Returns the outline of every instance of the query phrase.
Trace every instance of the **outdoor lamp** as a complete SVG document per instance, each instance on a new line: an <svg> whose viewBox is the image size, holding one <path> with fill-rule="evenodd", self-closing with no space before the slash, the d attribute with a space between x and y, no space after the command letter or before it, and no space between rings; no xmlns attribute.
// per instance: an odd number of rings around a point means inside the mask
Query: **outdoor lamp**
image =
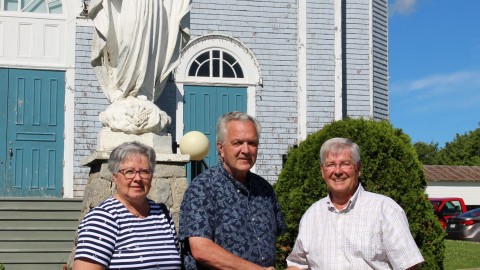
<svg viewBox="0 0 480 270"><path fill-rule="evenodd" d="M183 136L180 142L180 152L183 154L189 154L191 160L196 161L200 161L204 159L204 157L208 154L209 150L209 142L207 137L202 133L198 131L190 131Z"/></svg>

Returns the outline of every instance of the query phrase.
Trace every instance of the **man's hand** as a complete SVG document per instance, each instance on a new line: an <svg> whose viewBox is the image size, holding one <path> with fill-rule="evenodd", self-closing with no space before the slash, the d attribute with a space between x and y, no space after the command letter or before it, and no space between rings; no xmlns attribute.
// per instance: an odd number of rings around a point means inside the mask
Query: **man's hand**
<svg viewBox="0 0 480 270"><path fill-rule="evenodd" d="M266 269L271 270L275 270L274 267L267 267L269 268L262 267L237 256L230 252L226 250L211 240L207 238L201 237L189 237L188 239L191 253L195 260L199 263L203 265L207 266L212 269L233 269L243 270L247 269L258 270L262 270Z"/></svg>

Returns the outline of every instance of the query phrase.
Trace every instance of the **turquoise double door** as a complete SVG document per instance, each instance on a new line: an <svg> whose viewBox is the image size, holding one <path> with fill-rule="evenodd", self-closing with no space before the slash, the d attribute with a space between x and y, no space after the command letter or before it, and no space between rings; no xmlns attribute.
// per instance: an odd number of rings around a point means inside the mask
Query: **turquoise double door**
<svg viewBox="0 0 480 270"><path fill-rule="evenodd" d="M205 86L184 86L184 134L193 131L199 131L206 135L210 144L209 152L204 160L208 167L210 167L218 163L219 157L216 147L216 124L218 119L223 113L231 111L238 111L247 112L247 92L246 87ZM189 162L187 166L187 175L190 182L192 178L192 166Z"/></svg>
<svg viewBox="0 0 480 270"><path fill-rule="evenodd" d="M0 197L61 197L63 182L64 118L65 72L56 71L15 69L0 68L0 113L0 176L1 182Z"/></svg>

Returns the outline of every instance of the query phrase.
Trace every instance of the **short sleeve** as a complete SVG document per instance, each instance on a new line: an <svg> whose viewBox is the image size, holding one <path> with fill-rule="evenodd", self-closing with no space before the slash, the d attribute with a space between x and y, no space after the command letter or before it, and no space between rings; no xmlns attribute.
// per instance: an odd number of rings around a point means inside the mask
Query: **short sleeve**
<svg viewBox="0 0 480 270"><path fill-rule="evenodd" d="M408 220L402 208L396 204L385 213L385 221L383 225L383 230L384 240L388 258L394 269L406 269L424 261L424 260L410 232Z"/></svg>
<svg viewBox="0 0 480 270"><path fill-rule="evenodd" d="M303 238L305 238L306 234L307 227L305 223L307 222L307 218L302 218L299 225L299 232L293 248L291 253L289 255L286 260L288 266L294 266L300 269L309 269L307 260L306 256L306 252L303 246Z"/></svg>
<svg viewBox="0 0 480 270"><path fill-rule="evenodd" d="M208 186L208 181L196 178L187 190L181 205L179 237L181 241L182 241L189 237L194 236L202 237L212 239L214 232L213 216L214 210L213 197Z"/></svg>
<svg viewBox="0 0 480 270"><path fill-rule="evenodd" d="M87 258L99 263L100 265L108 266L112 257L115 245L115 239L119 229L114 217L103 209L95 208L89 212L79 226L78 231L78 241L75 254L75 259L82 258Z"/></svg>

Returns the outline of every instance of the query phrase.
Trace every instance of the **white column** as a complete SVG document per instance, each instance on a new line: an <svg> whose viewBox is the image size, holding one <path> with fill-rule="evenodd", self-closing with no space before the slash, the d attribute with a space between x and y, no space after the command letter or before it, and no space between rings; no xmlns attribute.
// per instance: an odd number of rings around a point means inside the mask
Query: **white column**
<svg viewBox="0 0 480 270"><path fill-rule="evenodd" d="M335 31L334 38L334 45L335 67L335 76L334 80L335 94L335 120L340 120L343 118L342 109L343 109L342 105L343 101L342 94L343 83L342 70L342 53L343 55L342 48L342 0L334 0L334 27Z"/></svg>
<svg viewBox="0 0 480 270"><path fill-rule="evenodd" d="M370 53L369 60L369 77L370 75L369 82L369 89L370 101L369 108L370 106L370 111L369 113L371 118L373 118L374 114L374 103L373 76L374 72L373 67L373 1L368 1L369 3L369 55Z"/></svg>
<svg viewBox="0 0 480 270"><path fill-rule="evenodd" d="M74 153L74 98L75 76L75 49L76 27L76 16L81 12L81 8L68 0L64 0L62 3L63 13L67 16L66 31L66 49L65 87L64 122L64 150L63 173L63 198L73 198L73 179L74 163L73 159Z"/></svg>
<svg viewBox="0 0 480 270"><path fill-rule="evenodd" d="M297 120L297 141L300 142L306 139L307 133L307 83L307 55L306 50L307 40L306 27L307 23L306 21L307 15L306 0L298 0L298 12L297 16L298 20L298 38L297 42L298 48L298 96L297 109L298 113Z"/></svg>

